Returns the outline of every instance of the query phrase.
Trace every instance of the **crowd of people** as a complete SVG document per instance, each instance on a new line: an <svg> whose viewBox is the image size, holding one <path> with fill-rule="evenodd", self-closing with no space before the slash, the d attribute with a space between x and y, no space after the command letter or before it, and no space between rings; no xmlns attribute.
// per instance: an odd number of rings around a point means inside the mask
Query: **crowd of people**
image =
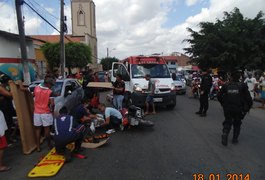
<svg viewBox="0 0 265 180"><path fill-rule="evenodd" d="M265 100L265 71L264 73L260 73L246 72L242 73L238 72L239 74L239 82L241 82L247 84L248 88L249 91L253 100L255 99L260 100L263 104L259 107L261 108L265 108L264 106ZM208 73L212 80L210 85L211 87L208 92L209 96L213 91L216 86L218 90L219 91L224 84L228 82L228 78L223 75L211 74L213 73L209 72ZM196 88L197 84L201 84L203 75L197 72L195 72L190 76L192 76L191 87L191 92L194 93Z"/></svg>
<svg viewBox="0 0 265 180"><path fill-rule="evenodd" d="M248 72L243 74L238 71L235 71L228 74L226 78L216 75L211 75L211 71L203 70L201 75L194 73L193 76L192 90L193 92L196 84L197 87L200 83L199 89L200 97L199 95L200 103L199 111L195 113L202 117L206 117L209 106L208 100L212 91L213 91L213 87L217 84L218 87L220 87L217 94L217 98L223 107L225 119L223 123L223 128L222 141L221 141L224 146L227 146L228 142L228 136L232 126L233 126L233 136L232 143L237 145L242 122L245 116L250 110L253 104L254 100L259 98L262 102L262 106L259 108L264 108L265 94L265 73L263 73L258 77L254 77L252 73Z"/></svg>
<svg viewBox="0 0 265 180"><path fill-rule="evenodd" d="M82 140L91 136L94 143L93 135L95 134L95 121L99 118L97 113L101 113L105 119L100 125L108 134L113 133L117 130L123 130L124 126L123 117L121 111L124 107L125 85L120 74L116 74L116 80L113 84L113 107L108 107L104 104L99 102L99 96L98 89L87 86L89 82L99 82L98 74L89 69L85 71L69 76L69 78L76 78L83 88L85 96L79 105L70 110L65 107L60 108L59 117L54 117L53 113L55 105L52 97L51 99L52 89L57 78L48 73L43 82L34 88L34 113L33 122L37 139L37 146L36 151L41 152L41 146L40 141L42 134L42 130L44 130L44 136L49 149L55 146L57 153L64 155L67 161L70 160L71 153L66 147L68 143L75 142L75 148L73 152L80 152ZM226 146L228 135L233 125L233 143L237 143L243 118L252 106L254 99L258 97L262 98L262 106L264 109L265 95L265 72L258 78L253 77L252 73L241 74L237 72L233 72L226 78L215 75L211 76L209 71L203 69L202 74L193 74L193 84L200 83L200 104L199 111L195 112L202 117L207 116L209 95L212 92L215 85L222 86L219 91L217 97L224 110L225 121L223 123L222 144ZM4 149L15 141L13 128L16 126L13 119L17 115L12 102L12 96L8 83L10 79L5 75L1 75L0 98L0 172L11 170L10 167L3 164ZM155 105L153 99L155 88L155 83L148 74L144 77L148 83L146 102L146 108L145 115L150 114L150 106L152 109L152 114L156 113ZM109 81L108 72L104 77L105 82ZM27 91L20 82L20 90Z"/></svg>

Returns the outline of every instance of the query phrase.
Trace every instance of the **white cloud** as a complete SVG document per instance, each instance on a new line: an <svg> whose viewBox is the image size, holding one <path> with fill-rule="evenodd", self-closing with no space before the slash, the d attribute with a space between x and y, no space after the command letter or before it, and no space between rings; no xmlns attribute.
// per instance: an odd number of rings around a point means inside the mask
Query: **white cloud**
<svg viewBox="0 0 265 180"><path fill-rule="evenodd" d="M161 0L121 0L112 1L106 0L94 0L96 5L97 19L97 30L98 42L99 58L106 56L106 48L113 48L117 49L111 52L111 56L115 56L119 58L124 58L131 55L159 53L168 54L175 51L183 52L184 47L188 46L188 44L182 41L190 36L189 35L186 29L190 27L195 30L199 29L198 24L203 21L214 21L218 18L222 18L224 10L230 12L234 7L238 7L245 17L253 18L260 10L265 9L265 3L261 0L254 0L250 1L238 0L234 1L228 0L210 0L209 7L202 8L199 13L189 17L181 24L177 24L171 28L167 28L163 27L163 23L165 23L170 12L169 9L175 8L171 6L174 2L177 4L178 0L169 0L165 1ZM186 3L190 6L202 1L204 5L206 0L187 0Z"/></svg>
<svg viewBox="0 0 265 180"><path fill-rule="evenodd" d="M45 9L45 10L52 14L53 14L54 10L53 8L48 7L46 8Z"/></svg>
<svg viewBox="0 0 265 180"><path fill-rule="evenodd" d="M196 4L196 3L200 1L198 0L186 0L186 5L188 6L192 6Z"/></svg>
<svg viewBox="0 0 265 180"><path fill-rule="evenodd" d="M259 11L265 9L265 5L264 0L253 0L249 1L241 0L209 0L209 3L205 3L207 0L197 0L196 3L203 2L202 4L206 4L199 13L192 15L186 19L183 23L174 25L170 28L163 26L169 16L169 13L179 5L180 0L94 0L96 7L96 17L99 58L106 57L106 48L110 49L110 56L115 56L121 59L131 55L159 53L168 54L175 51L183 52L183 48L189 44L183 42L184 39L188 38L187 26L198 31L198 24L202 21L214 21L218 18L222 18L224 10L230 12L234 7L238 7L245 17L253 18ZM0 8L0 29L6 31L17 32L17 23L14 8L7 4ZM35 14L29 14L25 13L26 21L25 27L28 34L40 34L45 23L40 21ZM71 11L70 4L66 4L65 9L65 15L67 16L68 34L70 34L72 29L71 24ZM58 29L61 27L58 19L54 24ZM52 13L52 8L45 8ZM191 4L195 2L195 0L189 1ZM59 34L55 30L52 34ZM56 11L58 14L59 10Z"/></svg>
<svg viewBox="0 0 265 180"><path fill-rule="evenodd" d="M42 22L40 18L39 18L33 17L35 18L31 18L25 21L25 34L30 35L32 35L39 34L41 30L41 24Z"/></svg>
<svg viewBox="0 0 265 180"><path fill-rule="evenodd" d="M5 3L6 4L1 3L0 16L0 30L6 31L9 32L16 33L18 32L17 25L17 20L16 15L14 10L9 4Z"/></svg>
<svg viewBox="0 0 265 180"><path fill-rule="evenodd" d="M14 3L12 7L11 4L6 3L1 5L0 14L0 30L1 30L13 33L18 33L17 19ZM26 35L31 34L40 34L42 30L41 27L41 26L43 22L37 15L33 13L27 8L23 8L24 23L25 29L25 33Z"/></svg>

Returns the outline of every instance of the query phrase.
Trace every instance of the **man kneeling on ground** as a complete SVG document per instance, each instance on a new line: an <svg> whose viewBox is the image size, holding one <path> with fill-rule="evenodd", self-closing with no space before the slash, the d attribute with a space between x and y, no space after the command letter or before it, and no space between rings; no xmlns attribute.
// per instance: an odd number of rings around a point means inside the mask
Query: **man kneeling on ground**
<svg viewBox="0 0 265 180"><path fill-rule="evenodd" d="M66 147L68 144L74 142L75 144L75 149L72 151L76 153L79 152L84 137L89 131L89 127L83 124L80 124L75 121L74 120L73 116L69 115L66 107L62 107L59 112L60 114L54 121L54 128L55 132L54 139L56 151L59 154L64 154L66 161L70 161L71 157L71 152Z"/></svg>
<svg viewBox="0 0 265 180"><path fill-rule="evenodd" d="M99 104L98 107L99 110L104 114L105 118L105 123L101 125L104 126L106 126L107 130L106 134L110 134L115 132L115 129L113 128L121 128L119 129L123 130L122 121L122 117L121 113L117 110L113 108L109 107L106 107L105 104Z"/></svg>
<svg viewBox="0 0 265 180"><path fill-rule="evenodd" d="M73 109L70 114L73 116L75 121L79 123L90 123L92 119L96 119L97 117L97 115L91 113L88 108L89 104L89 100L85 99L83 99L82 101L81 99L81 104L80 104L74 108Z"/></svg>

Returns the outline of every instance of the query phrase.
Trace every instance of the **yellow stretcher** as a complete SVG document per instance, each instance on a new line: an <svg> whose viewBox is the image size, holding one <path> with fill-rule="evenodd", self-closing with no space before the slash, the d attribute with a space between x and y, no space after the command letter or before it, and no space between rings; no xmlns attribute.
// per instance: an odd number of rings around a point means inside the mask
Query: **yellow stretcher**
<svg viewBox="0 0 265 180"><path fill-rule="evenodd" d="M59 170L60 170L63 165L65 161L65 159L63 155L60 155L56 154L56 151L54 147L36 166L29 172L28 177L45 177L52 176L56 175Z"/></svg>
<svg viewBox="0 0 265 180"><path fill-rule="evenodd" d="M65 163L65 159L63 155L60 155L56 154L56 151L54 147L35 167L28 173L28 177L47 177L56 175L61 168L64 164ZM102 140L98 143L82 143L82 147L87 148L96 148L101 146L107 143L109 139L110 138L105 138L107 139ZM74 143L70 143L72 144L68 144L67 147L69 150L73 150L74 148Z"/></svg>

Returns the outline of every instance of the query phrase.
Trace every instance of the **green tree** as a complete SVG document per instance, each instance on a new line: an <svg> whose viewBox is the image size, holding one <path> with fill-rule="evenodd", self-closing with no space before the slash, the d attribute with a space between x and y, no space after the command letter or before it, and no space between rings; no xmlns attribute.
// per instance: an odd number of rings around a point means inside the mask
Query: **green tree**
<svg viewBox="0 0 265 180"><path fill-rule="evenodd" d="M52 70L56 67L59 67L60 63L60 47L59 43L46 43L41 46L41 49L45 57L46 58L50 69Z"/></svg>
<svg viewBox="0 0 265 180"><path fill-rule="evenodd" d="M103 70L106 70L104 71L112 69L112 63L114 62L118 62L119 60L117 58L113 57L106 57L101 59L101 63L103 68Z"/></svg>
<svg viewBox="0 0 265 180"><path fill-rule="evenodd" d="M65 58L66 66L69 70L76 67L81 68L85 67L88 63L91 63L91 49L89 46L82 43L72 42L68 42L70 43L65 44ZM45 43L41 48L48 62L50 69L53 69L60 66L60 44L58 43Z"/></svg>
<svg viewBox="0 0 265 180"><path fill-rule="evenodd" d="M224 70L229 71L236 69L242 69L246 68L251 69L255 69L260 68L265 69L265 38L262 30L265 26L265 22L263 18L263 13L259 12L255 18L253 19L244 18L239 9L235 8L231 13L224 12L224 16L222 20L217 19L215 23L207 22L201 22L199 25L201 29L197 32L188 27L188 31L192 34L190 39L184 40L190 43L190 47L184 49L187 53L191 55L193 63L198 64L202 68L219 68Z"/></svg>

